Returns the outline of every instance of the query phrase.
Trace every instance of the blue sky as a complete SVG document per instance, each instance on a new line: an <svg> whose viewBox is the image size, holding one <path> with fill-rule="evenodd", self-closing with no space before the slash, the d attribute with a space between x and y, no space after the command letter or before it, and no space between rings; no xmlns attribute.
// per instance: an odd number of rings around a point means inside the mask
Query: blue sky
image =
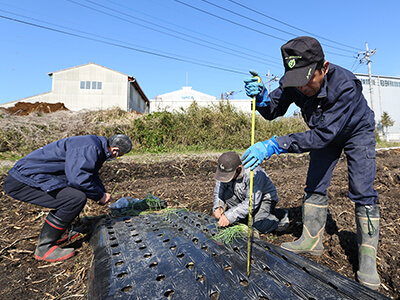
<svg viewBox="0 0 400 300"><path fill-rule="evenodd" d="M1 63L0 80L0 104L50 91L52 81L48 73L92 62L135 77L149 99L159 95L180 89L187 85L198 91L218 97L223 93L233 90L235 99L246 98L243 88L243 79L248 77L248 70L255 69L260 75L271 74L283 76L283 69L280 53L280 46L290 39L302 35L310 35L319 39L325 51L326 59L357 73L368 73L367 64L362 64L355 58L359 52L366 52L366 41L370 49L376 49L376 54L372 56L372 73L377 75L400 76L400 64L397 53L400 48L398 21L399 1L316 1L219 0L92 0L70 0L10 1L0 0L0 34L2 38L0 50Z"/></svg>

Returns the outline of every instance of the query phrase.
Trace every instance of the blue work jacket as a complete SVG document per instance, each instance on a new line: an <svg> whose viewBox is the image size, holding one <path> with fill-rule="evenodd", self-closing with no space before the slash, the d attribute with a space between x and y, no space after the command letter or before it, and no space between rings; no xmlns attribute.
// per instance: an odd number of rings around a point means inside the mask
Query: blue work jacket
<svg viewBox="0 0 400 300"><path fill-rule="evenodd" d="M271 120L284 115L293 102L301 109L302 116L310 130L298 133L294 133L276 138L278 143L281 148L292 153L300 153L327 147L331 143L336 143L340 146L355 133L360 134L363 130L366 132L373 132L375 127L374 115L362 93L362 87L361 83L352 72L331 63L328 72L325 76L320 90L315 96L309 97L305 96L297 88L282 88L282 78L279 87L271 92L269 96L271 101L267 107L257 107L257 109L264 118Z"/></svg>
<svg viewBox="0 0 400 300"><path fill-rule="evenodd" d="M92 135L70 137L56 141L34 151L29 154L18 161L9 172L12 177L30 186L39 188L44 191L49 192L69 186L83 191L87 197L96 201L100 200L106 191L99 177L98 171L106 160L112 155L108 150L108 141L106 137L101 137Z"/></svg>

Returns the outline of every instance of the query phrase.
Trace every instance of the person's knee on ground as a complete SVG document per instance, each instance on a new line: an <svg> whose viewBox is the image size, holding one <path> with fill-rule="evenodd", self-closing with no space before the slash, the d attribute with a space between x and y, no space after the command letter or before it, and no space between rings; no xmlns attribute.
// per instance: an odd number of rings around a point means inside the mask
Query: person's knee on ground
<svg viewBox="0 0 400 300"><path fill-rule="evenodd" d="M75 252L73 248L61 248L57 246L57 242L71 223L66 222L56 216L55 216L54 212L49 212L42 229L40 234L37 246L35 252L35 258L38 260L44 260L49 262L53 262L62 261L67 259L75 255Z"/></svg>
<svg viewBox="0 0 400 300"><path fill-rule="evenodd" d="M309 193L305 195L302 208L303 230L301 237L297 240L293 242L281 243L281 248L297 253L309 253L315 255L321 255L324 248L322 240L327 217L328 201L328 196L314 193Z"/></svg>
<svg viewBox="0 0 400 300"><path fill-rule="evenodd" d="M359 269L357 272L357 278L360 283L372 289L377 290L380 285L380 279L378 273L377 274L376 261L377 247L379 239L379 209L377 205L365 205L356 204L355 208L357 231L358 257Z"/></svg>

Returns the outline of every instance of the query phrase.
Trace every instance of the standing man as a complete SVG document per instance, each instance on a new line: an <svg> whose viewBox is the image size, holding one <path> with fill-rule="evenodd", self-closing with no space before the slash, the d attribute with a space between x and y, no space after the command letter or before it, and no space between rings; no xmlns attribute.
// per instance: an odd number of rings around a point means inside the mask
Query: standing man
<svg viewBox="0 0 400 300"><path fill-rule="evenodd" d="M225 227L238 221L244 222L249 213L249 197L250 169L244 169L239 156L236 152L231 151L222 154L218 160L218 164L215 176L216 182L214 193L214 204L213 208L214 216L219 220L217 224L221 227ZM253 212L254 218L253 227L262 233L267 233L273 231L286 231L289 222L287 210L279 209L275 209L278 198L276 188L268 176L262 168L259 166L254 169L253 176Z"/></svg>
<svg viewBox="0 0 400 300"><path fill-rule="evenodd" d="M75 253L74 248L61 248L56 245L58 241L75 218L81 211L89 198L104 206L110 201L111 195L107 193L99 177L98 172L106 160L112 160L129 152L132 148L132 142L128 136L120 134L109 138L92 135L70 137L56 141L32 152L17 162L9 172L3 186L6 193L17 200L53 209L49 213L40 234L38 243L35 252L35 259L53 262L62 261L72 257Z"/></svg>
<svg viewBox="0 0 400 300"><path fill-rule="evenodd" d="M285 71L279 87L270 93L254 78L245 80L246 94L250 97L256 96L257 109L265 119L271 120L284 115L290 104L295 103L301 110L302 115L310 130L279 137L275 136L268 140L256 143L247 149L242 158L245 168L254 168L273 154L310 152L310 160L303 203L303 232L301 237L293 242L283 243L280 247L298 253L309 253L320 256L324 249L322 240L327 214L328 204L327 189L330 184L333 170L342 152L346 154L348 166L349 187L348 196L355 204L357 231L359 269L357 275L359 282L373 289L379 289L380 280L376 267L376 255L379 236L379 212L377 204L378 194L373 185L376 170L375 161L375 129L374 112L368 107L367 102L362 93L362 84L350 71L330 63L324 59L324 53L319 42L314 38L303 36L291 40L282 46L281 50Z"/></svg>

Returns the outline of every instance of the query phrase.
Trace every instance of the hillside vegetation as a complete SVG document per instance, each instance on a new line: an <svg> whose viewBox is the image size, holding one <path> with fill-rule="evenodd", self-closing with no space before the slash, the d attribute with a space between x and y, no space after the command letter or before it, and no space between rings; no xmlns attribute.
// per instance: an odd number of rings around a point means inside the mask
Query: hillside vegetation
<svg viewBox="0 0 400 300"><path fill-rule="evenodd" d="M188 109L172 112L158 112L141 115L135 112L126 112L117 108L99 111L90 111L75 113L68 111L59 111L48 114L34 113L27 116L17 116L4 113L0 115L0 154L7 156L22 156L40 147L56 140L70 136L93 134L108 137L112 135L121 133L130 136L133 142L133 153L149 152L153 153L172 152L213 151L221 151L229 149L245 149L250 146L251 134L251 114L249 101L249 113L241 112L224 100L217 105L205 107L200 107L194 102ZM265 121L261 116L256 115L256 141L268 139L274 135L284 135L290 132L306 131L305 123L300 118L282 118L272 121Z"/></svg>

